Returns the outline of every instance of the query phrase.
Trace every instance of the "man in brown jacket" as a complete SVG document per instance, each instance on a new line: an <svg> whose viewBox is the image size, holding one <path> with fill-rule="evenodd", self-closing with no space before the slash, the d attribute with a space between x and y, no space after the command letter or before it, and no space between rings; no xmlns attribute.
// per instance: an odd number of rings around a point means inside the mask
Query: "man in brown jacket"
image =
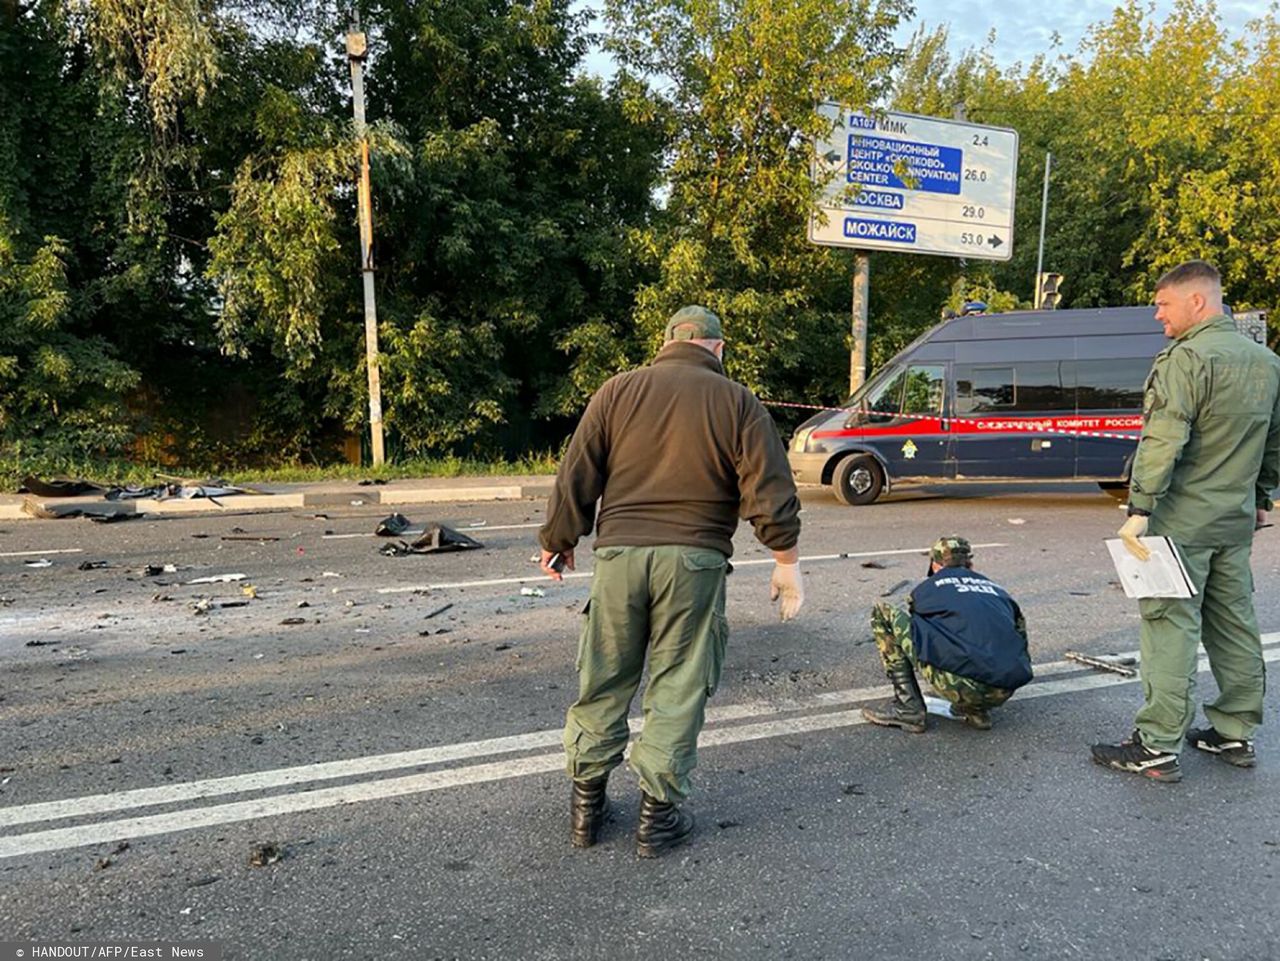
<svg viewBox="0 0 1280 961"><path fill-rule="evenodd" d="M798 553L799 503L783 445L768 412L747 388L726 378L721 363L724 346L719 319L704 307L688 306L674 314L665 329L665 344L650 366L612 377L591 399L562 461L540 535L543 571L559 580L562 567L573 569L575 544L595 527L593 587L578 648L579 699L569 708L564 737L570 778L572 841L579 848L594 845L605 815L607 776L621 761L629 736L627 715L648 655L650 679L643 700L644 726L631 751L630 765L640 778L642 794L636 853L651 858L687 839L694 819L676 805L688 795L706 703L719 682L728 632L724 614L725 580L739 516L752 523L757 538L775 554L770 599L781 599L781 618L793 618L803 602Z"/></svg>

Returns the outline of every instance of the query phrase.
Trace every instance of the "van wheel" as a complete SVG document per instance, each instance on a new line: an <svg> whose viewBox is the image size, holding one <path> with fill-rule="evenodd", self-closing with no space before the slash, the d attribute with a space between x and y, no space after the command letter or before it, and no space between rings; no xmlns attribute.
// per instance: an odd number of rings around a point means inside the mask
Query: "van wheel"
<svg viewBox="0 0 1280 961"><path fill-rule="evenodd" d="M1118 501L1122 503L1127 501L1129 492L1129 484L1126 482L1098 482L1099 488L1106 493Z"/></svg>
<svg viewBox="0 0 1280 961"><path fill-rule="evenodd" d="M877 499L883 489L884 479L881 469L876 461L868 455L852 455L842 460L837 464L833 476L833 487L836 498L843 504L851 506L859 506L871 504Z"/></svg>

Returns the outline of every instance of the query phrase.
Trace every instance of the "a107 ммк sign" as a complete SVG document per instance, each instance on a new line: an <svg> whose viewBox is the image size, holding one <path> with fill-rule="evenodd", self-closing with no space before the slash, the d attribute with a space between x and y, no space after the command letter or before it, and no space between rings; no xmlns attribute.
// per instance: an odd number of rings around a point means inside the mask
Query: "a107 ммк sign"
<svg viewBox="0 0 1280 961"><path fill-rule="evenodd" d="M841 112L837 105L823 104L819 112L837 121L830 138L818 143L813 174L822 191L818 208L810 222L809 239L818 244L1007 261L1011 256L1019 136L1014 130L898 113L872 115Z"/></svg>

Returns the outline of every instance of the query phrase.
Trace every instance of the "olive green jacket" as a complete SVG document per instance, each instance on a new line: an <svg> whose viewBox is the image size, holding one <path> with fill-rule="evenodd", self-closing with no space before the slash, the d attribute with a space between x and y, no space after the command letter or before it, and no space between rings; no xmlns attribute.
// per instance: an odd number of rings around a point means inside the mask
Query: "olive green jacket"
<svg viewBox="0 0 1280 961"><path fill-rule="evenodd" d="M1156 357L1144 390L1144 425L1131 472L1129 505L1151 513L1149 531L1188 545L1229 546L1251 541L1257 509L1272 509L1271 493L1280 483L1280 360L1274 352L1241 336L1230 318L1217 314L1180 335Z"/></svg>
<svg viewBox="0 0 1280 961"><path fill-rule="evenodd" d="M717 357L699 345L676 341L665 346L648 366L611 377L592 397L562 459L539 538L545 550L569 550L596 525L595 547L684 545L711 548L732 556L734 535L740 517L752 523L758 540L773 551L784 551L796 546L800 530L800 505L784 447L769 413L748 388L727 378Z"/></svg>

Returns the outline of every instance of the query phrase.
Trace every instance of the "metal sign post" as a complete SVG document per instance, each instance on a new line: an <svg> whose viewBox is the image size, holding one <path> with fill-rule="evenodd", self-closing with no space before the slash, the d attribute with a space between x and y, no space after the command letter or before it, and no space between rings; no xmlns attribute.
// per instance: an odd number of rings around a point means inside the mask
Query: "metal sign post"
<svg viewBox="0 0 1280 961"><path fill-rule="evenodd" d="M373 244L368 142L365 133L366 126L363 81L363 65L367 55L366 37L359 29L358 19L346 36L346 48L351 68L355 127L360 140L360 172L357 186L364 310L372 462L376 467L385 461L380 384L378 335L374 283Z"/></svg>
<svg viewBox="0 0 1280 961"><path fill-rule="evenodd" d="M864 251L856 251L852 289L852 343L850 363L850 392L851 396L864 383L866 375L868 302L869 304L869 255Z"/></svg>

